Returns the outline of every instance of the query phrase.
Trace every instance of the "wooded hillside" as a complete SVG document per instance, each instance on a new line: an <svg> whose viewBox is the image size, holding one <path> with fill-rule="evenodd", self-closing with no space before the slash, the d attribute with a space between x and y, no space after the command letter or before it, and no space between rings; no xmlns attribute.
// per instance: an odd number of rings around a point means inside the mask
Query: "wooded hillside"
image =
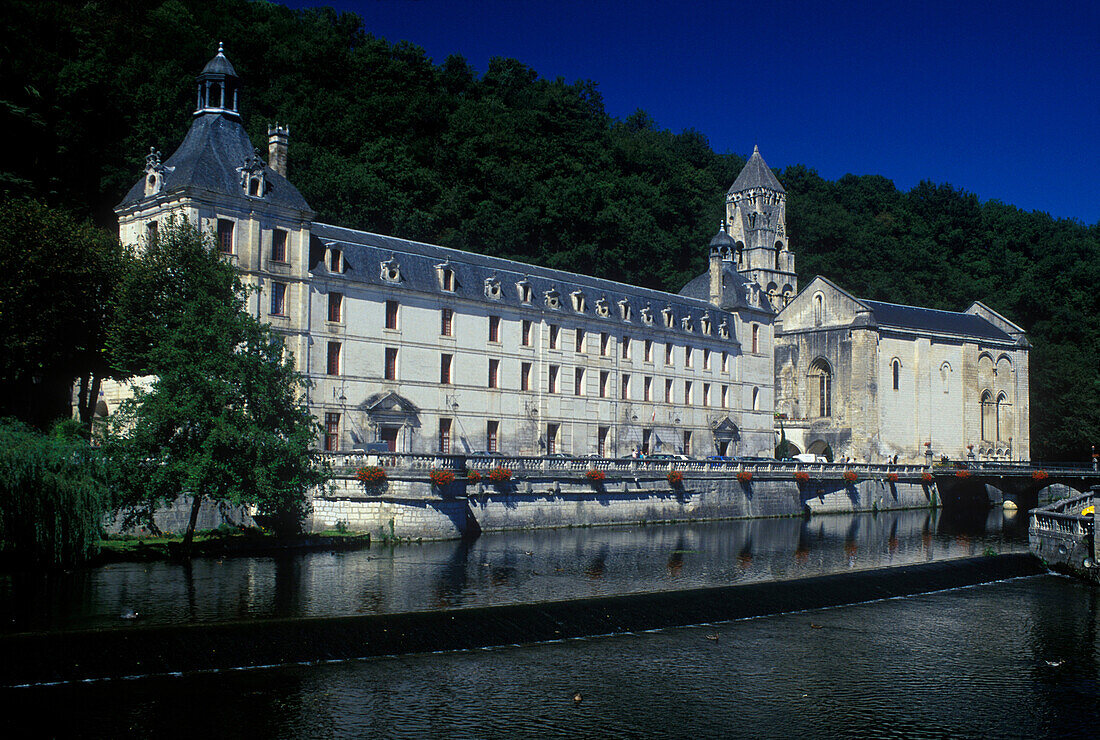
<svg viewBox="0 0 1100 740"><path fill-rule="evenodd" d="M674 291L705 268L706 246L721 218L724 194L745 160L740 155L715 153L698 131L671 133L641 111L621 121L606 115L596 83L544 79L520 61L495 58L481 75L455 55L435 65L418 46L371 37L357 16L325 10L295 12L278 5L240 0L181 0L84 3L9 2L0 22L0 121L10 140L0 152L0 186L7 195L28 195L113 225L112 208L138 177L151 144L168 156L184 137L194 105L194 77L222 42L245 86L242 115L256 147L266 152L266 127L277 119L291 128L290 176L324 221L508 257ZM1028 329L1034 346L1031 358L1033 457L1086 460L1091 442L1100 439L1100 332L1095 285L1100 269L1100 224L1090 226L979 199L951 185L924 183L904 193L882 176L850 176L831 183L801 164L776 173L788 192L789 235L803 283L821 273L860 297L958 310L979 299Z"/></svg>

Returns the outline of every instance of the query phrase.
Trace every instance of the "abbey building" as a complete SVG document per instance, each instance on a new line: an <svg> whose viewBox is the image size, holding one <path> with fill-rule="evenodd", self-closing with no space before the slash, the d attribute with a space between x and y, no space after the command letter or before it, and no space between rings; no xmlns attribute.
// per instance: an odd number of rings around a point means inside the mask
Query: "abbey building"
<svg viewBox="0 0 1100 740"><path fill-rule="evenodd" d="M317 222L313 211L288 177L289 130L272 125L266 162L253 148L239 118L239 79L221 49L198 76L193 125L178 150L165 160L150 151L144 174L116 209L123 243L139 245L174 215L206 230L255 291L249 308L283 333L300 371L314 382L306 401L325 431L321 444L327 450L350 450L381 441L395 451L622 456L633 451L772 456L780 429L801 450L831 449L837 457L920 459L931 439L936 454L962 455L970 443L984 456L1027 456L1027 343L1018 327L978 303L963 315L860 301L820 278L799 294L793 253L786 234L786 192L756 151L727 194L726 220L709 245L709 269L675 294Z"/></svg>

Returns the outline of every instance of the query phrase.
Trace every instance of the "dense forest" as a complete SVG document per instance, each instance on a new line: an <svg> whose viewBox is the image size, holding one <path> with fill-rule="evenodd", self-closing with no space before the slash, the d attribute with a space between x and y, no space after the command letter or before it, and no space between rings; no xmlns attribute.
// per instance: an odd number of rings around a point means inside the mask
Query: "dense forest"
<svg viewBox="0 0 1100 740"><path fill-rule="evenodd" d="M246 126L257 148L266 152L266 126L277 120L291 126L290 175L323 221L565 268L673 291L704 269L706 246L721 217L724 193L745 161L738 154L716 153L699 131L669 132L641 110L621 121L605 113L596 82L543 79L519 60L497 58L480 74L458 55L434 64L418 46L373 37L357 16L325 9L302 11L247 0L183 0L68 3L9 1L0 22L0 123L9 140L0 153L0 187L7 197L29 196L110 228L113 207L137 178L150 145L170 155L188 128L194 101L193 78L222 41L246 88L242 107ZM1100 436L1100 332L1095 285L1100 274L1100 227L987 201L948 184L922 183L905 193L884 176L848 176L828 182L807 165L776 172L788 193L788 229L803 283L820 273L861 297L958 310L979 299L1028 329L1034 347L1031 358L1032 457L1083 460Z"/></svg>

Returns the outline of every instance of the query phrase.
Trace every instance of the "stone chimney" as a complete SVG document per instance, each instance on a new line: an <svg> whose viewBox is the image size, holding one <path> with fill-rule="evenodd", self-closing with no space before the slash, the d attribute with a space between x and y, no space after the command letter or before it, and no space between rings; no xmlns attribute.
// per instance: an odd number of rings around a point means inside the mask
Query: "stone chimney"
<svg viewBox="0 0 1100 740"><path fill-rule="evenodd" d="M268 166L283 177L287 177L287 167L289 132L289 127L285 125L281 126L276 122L275 127L269 126L269 153Z"/></svg>
<svg viewBox="0 0 1100 740"><path fill-rule="evenodd" d="M727 233L724 219L720 225L719 231L712 239L709 246L709 301L713 306L721 307L723 303L723 263L731 259L735 245L732 239Z"/></svg>

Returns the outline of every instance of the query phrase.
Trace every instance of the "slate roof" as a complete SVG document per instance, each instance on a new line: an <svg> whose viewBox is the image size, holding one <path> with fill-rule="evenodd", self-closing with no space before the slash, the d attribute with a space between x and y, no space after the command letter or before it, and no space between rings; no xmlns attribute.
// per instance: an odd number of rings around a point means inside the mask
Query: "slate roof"
<svg viewBox="0 0 1100 740"><path fill-rule="evenodd" d="M164 164L165 170L162 193L192 188L245 198L238 169L256 151L240 122L219 113L203 113L195 118L187 135L179 147ZM312 210L299 191L285 178L266 166L264 169L267 191L261 200L269 204L308 211ZM144 175L129 191L118 207L125 207L145 199Z"/></svg>
<svg viewBox="0 0 1100 740"><path fill-rule="evenodd" d="M890 327L947 334L963 335L998 341L1009 342L1015 341L1011 336L983 318L973 314L940 310L859 299L859 301L871 310L876 324L881 327Z"/></svg>
<svg viewBox="0 0 1100 740"><path fill-rule="evenodd" d="M444 263L455 272L455 296L485 303L497 303L508 306L526 306L548 314L561 314L563 321L582 315L573 309L571 293L580 289L585 298L585 321L607 321L609 329L635 326L646 330L674 332L681 337L695 336L718 340L718 327L725 320L729 324L730 340L720 340L737 347L736 326L730 313L716 309L706 298L678 295L496 257L457 250L434 245L314 222L312 229L310 269L318 278L328 274L324 259L324 247L329 244L342 250L346 266L344 274L329 277L369 284L386 285L381 276L381 263L393 257L397 261L401 275L400 288L441 295L437 266ZM502 290L499 299L488 299L485 293L485 280L496 277ZM522 304L516 284L525 279L531 284L533 301L529 304ZM545 293L552 290L560 294L561 309L551 309L546 306ZM619 303L622 299L628 302L631 316L629 324L621 319ZM712 324L711 335L702 334L700 319L709 313ZM605 318L596 314L597 302L606 298L610 314ZM662 311L670 306L674 314L673 327L665 327ZM648 305L654 322L649 325L642 323L642 312ZM694 331L690 333L682 330L681 319L691 317Z"/></svg>
<svg viewBox="0 0 1100 740"><path fill-rule="evenodd" d="M773 310L766 300L765 295L762 291L758 293L759 301L758 305L753 305L750 300L750 282L734 267L733 263L724 261L722 265L722 284L723 308L727 310L735 310L744 308L761 310L773 314ZM680 291L679 295L709 302L710 292L710 276L709 271L701 274L689 281Z"/></svg>
<svg viewBox="0 0 1100 740"><path fill-rule="evenodd" d="M200 76L210 74L237 77L235 70L229 60L225 57L223 49L220 44L218 52L204 67Z"/></svg>
<svg viewBox="0 0 1100 740"><path fill-rule="evenodd" d="M729 189L727 193L733 193L754 188L767 188L782 193L786 192L759 153L758 147L754 147L754 151L750 158Z"/></svg>

